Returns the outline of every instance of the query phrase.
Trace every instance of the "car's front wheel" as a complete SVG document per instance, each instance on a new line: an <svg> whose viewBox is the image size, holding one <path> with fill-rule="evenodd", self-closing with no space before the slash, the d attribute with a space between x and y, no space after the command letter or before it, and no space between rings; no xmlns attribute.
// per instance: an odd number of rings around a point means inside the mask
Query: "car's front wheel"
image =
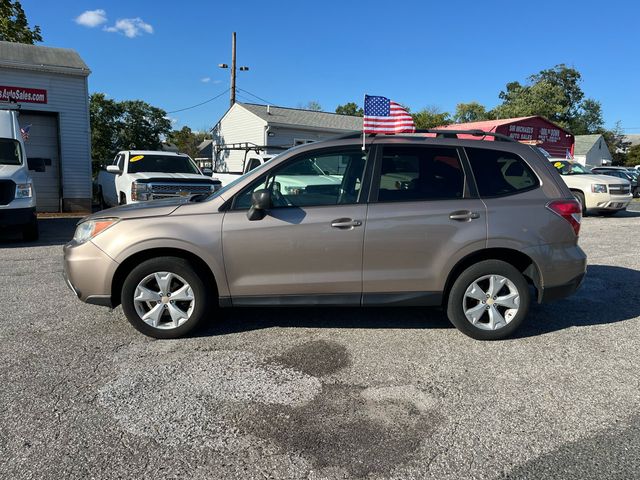
<svg viewBox="0 0 640 480"><path fill-rule="evenodd" d="M510 264L499 260L485 260L465 269L455 281L450 291L448 300L447 311L448 318L460 331L475 339L482 340L496 340L504 338L512 334L520 325L528 313L530 298L529 286L522 273Z"/></svg>
<svg viewBox="0 0 640 480"><path fill-rule="evenodd" d="M121 295L122 308L127 318L134 328L146 335L161 339L177 338L185 335L194 329L206 317L210 310L212 295L208 294L205 283L190 263L184 259L176 257L163 257L144 261L133 269L126 278L123 284Z"/></svg>

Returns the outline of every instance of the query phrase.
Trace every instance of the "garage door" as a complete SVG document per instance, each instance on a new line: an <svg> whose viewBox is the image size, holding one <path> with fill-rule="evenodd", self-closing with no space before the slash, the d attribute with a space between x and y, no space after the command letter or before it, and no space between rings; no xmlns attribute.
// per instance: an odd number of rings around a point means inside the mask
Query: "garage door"
<svg viewBox="0 0 640 480"><path fill-rule="evenodd" d="M19 122L22 128L30 124L29 138L25 143L26 153L29 158L43 158L45 165L45 172L31 172L37 197L37 211L44 212L59 212L60 196L59 156L58 133L57 116L33 114L21 112Z"/></svg>

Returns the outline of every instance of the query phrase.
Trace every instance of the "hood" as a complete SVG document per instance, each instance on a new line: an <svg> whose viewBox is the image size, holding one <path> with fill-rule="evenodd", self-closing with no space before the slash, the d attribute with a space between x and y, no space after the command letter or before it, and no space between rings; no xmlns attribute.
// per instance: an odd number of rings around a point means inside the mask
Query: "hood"
<svg viewBox="0 0 640 480"><path fill-rule="evenodd" d="M12 180L16 183L27 183L31 181L31 178L25 166L23 165L0 165L0 179L5 179Z"/></svg>
<svg viewBox="0 0 640 480"><path fill-rule="evenodd" d="M107 209L95 213L83 219L82 221L100 218L111 217L116 217L124 219L141 218L148 217L165 216L170 214L180 206L189 203L189 197L183 198L172 198L129 204Z"/></svg>
<svg viewBox="0 0 640 480"><path fill-rule="evenodd" d="M605 175L591 174L578 174L576 175L562 175L561 177L565 182L568 186L576 185L580 185L588 183L590 184L594 183L603 184L628 184L631 182L617 177L613 177Z"/></svg>
<svg viewBox="0 0 640 480"><path fill-rule="evenodd" d="M159 181L166 179L181 180L186 182L192 180L196 180L201 181L206 180L209 182L211 181L210 177L204 175L198 174L172 173L150 172L140 172L136 173L128 174L132 180L148 180L153 179Z"/></svg>

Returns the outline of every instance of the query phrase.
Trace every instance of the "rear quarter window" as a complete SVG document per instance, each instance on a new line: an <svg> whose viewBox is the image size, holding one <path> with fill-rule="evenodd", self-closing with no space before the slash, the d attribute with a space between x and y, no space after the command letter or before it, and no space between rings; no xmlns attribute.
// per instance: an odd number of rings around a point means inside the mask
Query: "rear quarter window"
<svg viewBox="0 0 640 480"><path fill-rule="evenodd" d="M524 159L513 153L497 150L474 148L466 148L465 150L473 172L480 197L495 197L511 195L534 189L539 186L539 180L531 168Z"/></svg>

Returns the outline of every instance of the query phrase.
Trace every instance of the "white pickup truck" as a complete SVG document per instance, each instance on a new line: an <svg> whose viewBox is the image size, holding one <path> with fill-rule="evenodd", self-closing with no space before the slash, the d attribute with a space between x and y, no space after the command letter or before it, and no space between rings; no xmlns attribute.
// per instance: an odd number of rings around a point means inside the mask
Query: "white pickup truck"
<svg viewBox="0 0 640 480"><path fill-rule="evenodd" d="M97 191L98 199L102 208L142 201L178 197L184 197L196 194L210 194L221 188L221 182L214 178L209 178L203 174L192 159L188 155L170 152L132 150L119 152L115 157L112 164L99 172L97 179Z"/></svg>

